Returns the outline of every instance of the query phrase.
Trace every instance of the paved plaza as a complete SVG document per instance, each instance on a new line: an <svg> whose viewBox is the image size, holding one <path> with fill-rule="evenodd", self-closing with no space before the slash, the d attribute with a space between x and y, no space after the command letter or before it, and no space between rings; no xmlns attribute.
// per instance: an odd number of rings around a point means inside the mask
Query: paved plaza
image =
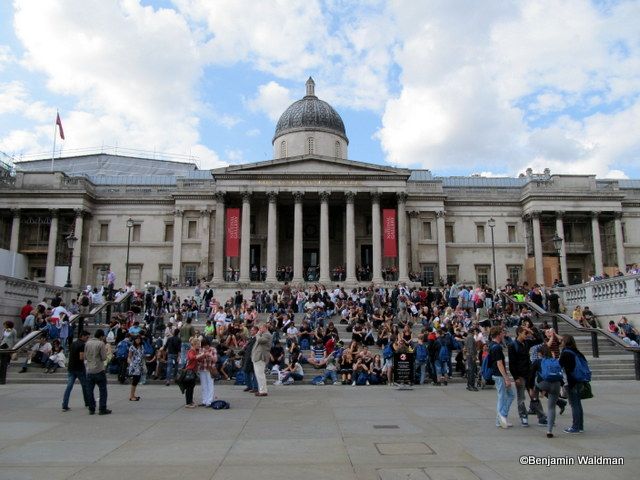
<svg viewBox="0 0 640 480"><path fill-rule="evenodd" d="M561 432L570 423L570 409L560 418L555 439L546 439L544 427L495 429L495 393L492 389L472 394L459 384L446 387L422 387L403 392L390 387L308 386L270 387L269 397L259 398L242 392L242 387L219 386L216 395L231 402L231 410L185 409L178 388L153 385L140 387L141 402L128 402L128 386L109 385L111 416L89 416L82 404L79 388L72 395L71 411L62 414L60 406L63 385L8 385L0 387L0 479L176 479L347 479L464 480L479 479L625 479L637 477L640 466L640 426L637 421L640 402L640 382L593 382L595 398L584 402L586 433L574 437ZM578 455L623 457L624 466L522 466L519 459L523 455L560 457L578 460Z"/></svg>

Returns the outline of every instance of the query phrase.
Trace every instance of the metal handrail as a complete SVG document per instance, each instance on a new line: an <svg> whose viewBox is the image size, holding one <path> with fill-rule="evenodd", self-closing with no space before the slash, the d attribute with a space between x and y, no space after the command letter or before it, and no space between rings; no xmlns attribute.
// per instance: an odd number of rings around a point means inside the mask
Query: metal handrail
<svg viewBox="0 0 640 480"><path fill-rule="evenodd" d="M598 335L603 336L610 341L616 346L634 354L635 373L636 379L640 381L640 347L636 347L628 345L617 336L610 332L598 328L584 327L566 314L551 312L545 310L535 303L527 301L519 301L509 295L501 294L503 298L515 306L523 305L540 315L544 315L551 316L554 329L558 332L558 318L571 326L581 332L589 333L591 336L593 358L599 358Z"/></svg>
<svg viewBox="0 0 640 480"><path fill-rule="evenodd" d="M6 384L6 372L10 357L24 348L30 345L37 340L44 334L45 330L37 330L31 332L21 339L10 349L0 349L0 384ZM126 292L123 296L116 300L111 301L107 301L94 307L89 313L81 313L75 314L69 317L69 324L73 326L76 322L82 324L83 319L92 317L109 307L122 305L126 302L130 300L133 294L132 292Z"/></svg>

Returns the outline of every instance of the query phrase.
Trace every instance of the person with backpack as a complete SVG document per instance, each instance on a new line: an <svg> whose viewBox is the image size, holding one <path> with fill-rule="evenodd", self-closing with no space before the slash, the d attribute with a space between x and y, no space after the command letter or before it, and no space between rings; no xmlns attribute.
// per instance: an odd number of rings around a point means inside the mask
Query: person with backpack
<svg viewBox="0 0 640 480"><path fill-rule="evenodd" d="M505 335L504 327L498 326L493 326L490 331L490 336L489 355L483 363L483 371L487 365L491 371L491 376L495 383L497 395L497 409L496 426L506 429L514 426L508 420L509 411L515 396L510 377L505 365L505 358L502 347Z"/></svg>
<svg viewBox="0 0 640 480"><path fill-rule="evenodd" d="M446 337L447 333L443 328L439 332L439 336L435 343L434 347L436 352L435 361L435 366L437 378L437 382L436 385L448 385L447 379L450 372L448 369L451 355Z"/></svg>
<svg viewBox="0 0 640 480"><path fill-rule="evenodd" d="M516 328L516 338L508 345L509 365L509 370L515 381L518 413L523 427L528 427L528 412L526 406L526 391L529 387L528 382L530 378L531 362L530 363L529 351L532 346L543 341L540 339L536 340L532 331L526 325L522 325ZM544 414L537 410L539 424L544 424Z"/></svg>
<svg viewBox="0 0 640 480"><path fill-rule="evenodd" d="M533 363L531 368L535 375L536 381L536 387L542 394L547 396L548 400L547 405L547 415L546 419L547 423L547 438L553 438L553 428L555 424L556 411L555 408L559 401L560 392L563 381L563 372L558 359L553 356L549 347L543 344L538 351L538 357ZM560 403L560 413L564 412L565 401L564 404Z"/></svg>
<svg viewBox="0 0 640 480"><path fill-rule="evenodd" d="M419 376L419 384L422 385L425 383L426 375L426 370L428 358L428 354L427 347L424 340L424 334L420 334L418 337L418 342L415 348L415 366L416 376L420 375Z"/></svg>
<svg viewBox="0 0 640 480"><path fill-rule="evenodd" d="M118 380L120 384L124 384L126 380L127 371L128 365L128 361L129 349L132 344L130 339L130 335L131 334L127 333L124 339L117 344L116 351L116 358L118 362L119 366Z"/></svg>
<svg viewBox="0 0 640 480"><path fill-rule="evenodd" d="M562 351L560 357L559 362L566 374L568 385L568 398L572 413L572 426L564 429L564 433L575 434L583 433L584 429L584 415L581 400L581 392L583 384L591 380L591 373L586 358L578 349L573 335L563 335L561 342Z"/></svg>

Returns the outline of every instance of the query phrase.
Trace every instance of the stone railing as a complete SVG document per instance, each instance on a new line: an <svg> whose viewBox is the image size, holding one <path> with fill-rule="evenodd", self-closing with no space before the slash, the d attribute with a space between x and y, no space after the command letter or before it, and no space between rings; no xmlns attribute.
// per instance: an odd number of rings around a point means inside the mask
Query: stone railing
<svg viewBox="0 0 640 480"><path fill-rule="evenodd" d="M557 289L569 311L577 305L584 306L589 306L596 316L627 315L640 314L640 275L629 275L569 286Z"/></svg>

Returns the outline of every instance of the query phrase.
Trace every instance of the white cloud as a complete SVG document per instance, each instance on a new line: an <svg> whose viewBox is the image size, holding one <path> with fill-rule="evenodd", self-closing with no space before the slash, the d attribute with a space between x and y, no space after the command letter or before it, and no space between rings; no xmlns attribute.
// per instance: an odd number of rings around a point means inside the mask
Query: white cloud
<svg viewBox="0 0 640 480"><path fill-rule="evenodd" d="M514 174L529 166L549 168L554 172L595 172L602 176L640 153L639 144L628 127L639 123L640 61L636 20L640 17L640 2L630 2L614 5L605 16L590 2L582 0L559 1L545 0L506 4L498 1L463 5L458 2L393 2L393 8L402 42L395 57L402 70L400 94L387 101L378 137L391 162L428 168L436 172L444 170L507 171ZM607 103L620 105L606 113L582 113L585 108L596 108ZM538 119L545 114L545 124L528 123Z"/></svg>
<svg viewBox="0 0 640 480"><path fill-rule="evenodd" d="M11 63L15 62L15 58L12 52L10 47L7 45L0 45L0 71L4 70L6 66Z"/></svg>
<svg viewBox="0 0 640 480"><path fill-rule="evenodd" d="M183 17L172 10L143 7L135 0L124 0L118 3L95 0L40 1L35 3L23 0L15 0L15 34L22 43L25 51L22 63L26 68L46 74L48 88L58 94L78 99L76 108L65 117L66 148L95 146L101 142L139 148L184 154L196 150L203 154L202 163L219 164L216 153L199 144L198 100L195 94L195 86L201 74L201 61L189 27Z"/></svg>
<svg viewBox="0 0 640 480"><path fill-rule="evenodd" d="M259 129L255 128L246 131L245 135L249 137L255 137L259 135L260 135L261 131Z"/></svg>
<svg viewBox="0 0 640 480"><path fill-rule="evenodd" d="M246 102L251 111L265 113L273 122L277 121L286 108L294 101L291 92L286 88L274 81L259 86L257 94L252 98Z"/></svg>

